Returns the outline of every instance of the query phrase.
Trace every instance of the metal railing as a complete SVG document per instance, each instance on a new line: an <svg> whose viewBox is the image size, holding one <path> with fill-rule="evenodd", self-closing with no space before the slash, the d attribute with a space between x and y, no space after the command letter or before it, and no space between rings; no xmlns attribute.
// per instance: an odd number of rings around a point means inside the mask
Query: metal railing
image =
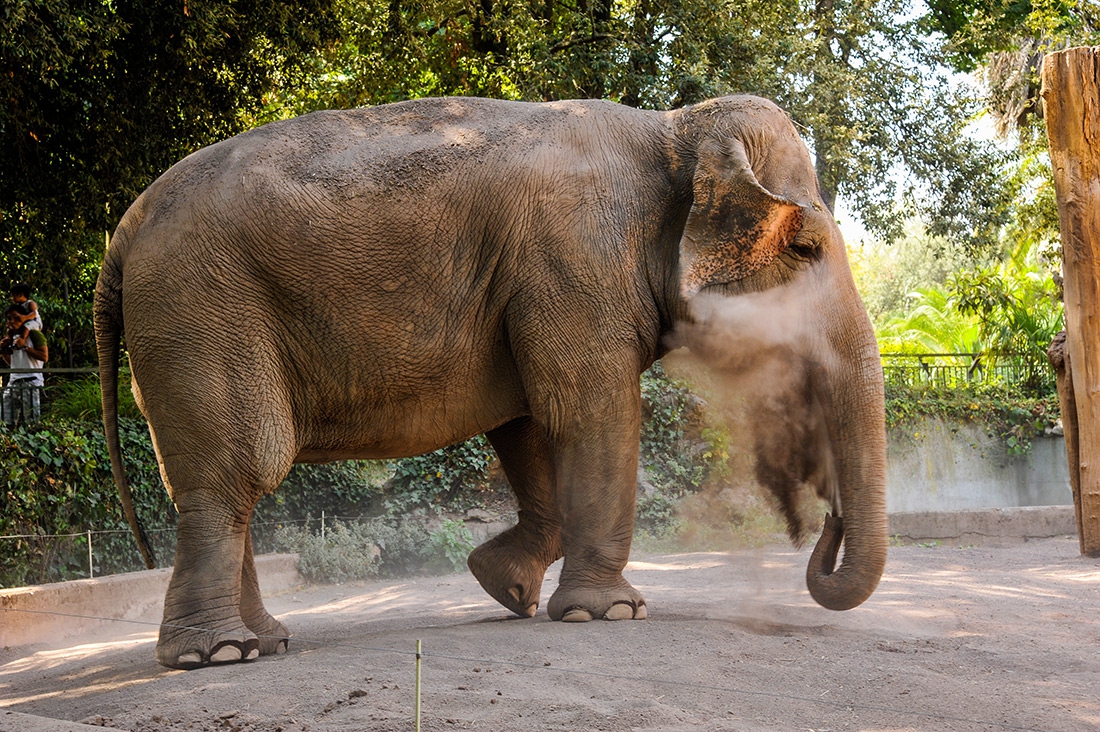
<svg viewBox="0 0 1100 732"><path fill-rule="evenodd" d="M1026 358L1020 355L994 355L978 353L881 353L885 383L905 387L925 387L958 388L977 385L999 384L1004 385L1054 383L1055 375L1045 359ZM96 368L47 368L42 370L20 369L0 369L4 384L3 395L0 401L0 424L13 425L35 421L48 409L49 394L52 386L63 380L98 374ZM45 377L45 386L19 385L19 378L41 372Z"/></svg>
<svg viewBox="0 0 1100 732"><path fill-rule="evenodd" d="M48 409L48 396L50 388L60 381L99 373L97 368L68 368L14 369L0 369L0 375L3 379L3 388L0 392L0 423L10 427L39 421L44 410ZM38 374L42 374L44 383L40 385L32 382L33 377Z"/></svg>
<svg viewBox="0 0 1100 732"><path fill-rule="evenodd" d="M1007 385L1020 384L1032 385L1054 381L1054 372L1045 359L1028 358L1019 354L996 355L977 353L881 353L886 383L898 386L956 388L978 385L995 384Z"/></svg>

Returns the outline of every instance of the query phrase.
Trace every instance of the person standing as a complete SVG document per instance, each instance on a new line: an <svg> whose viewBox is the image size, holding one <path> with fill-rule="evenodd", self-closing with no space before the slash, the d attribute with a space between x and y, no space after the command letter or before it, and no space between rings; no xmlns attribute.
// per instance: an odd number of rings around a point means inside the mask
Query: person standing
<svg viewBox="0 0 1100 732"><path fill-rule="evenodd" d="M42 330L43 326L37 303L31 299L32 290L29 284L22 281L13 285L10 289L10 293L13 304L18 306L18 312L21 321L19 334L16 338L16 345L22 348L26 343L28 330Z"/></svg>
<svg viewBox="0 0 1100 732"><path fill-rule="evenodd" d="M41 370L48 359L48 345L45 337L40 330L29 330L24 338L18 336L25 317L19 305L11 305L4 312L10 335L0 342L0 358L13 369L39 369L34 373L12 373L2 393L3 420L10 427L20 424L39 421L41 414L41 391L44 385L44 376Z"/></svg>

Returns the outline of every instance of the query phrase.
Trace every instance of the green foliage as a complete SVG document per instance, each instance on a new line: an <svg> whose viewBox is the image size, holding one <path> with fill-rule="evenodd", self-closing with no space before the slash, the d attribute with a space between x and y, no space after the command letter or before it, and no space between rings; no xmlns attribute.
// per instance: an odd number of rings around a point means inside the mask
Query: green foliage
<svg viewBox="0 0 1100 732"><path fill-rule="evenodd" d="M87 543L83 535L65 539L32 537L93 531L93 563L96 575L136 570L145 568L121 510L100 422L55 420L28 428L0 429L0 485L4 500L0 506L0 536L25 535L31 538L1 540L0 587L59 581L88 576ZM332 516L343 514L359 515L380 496L380 482L388 473L376 463L351 462L296 466L280 490L262 500L254 513L254 540L257 551L272 551L277 526L319 518L321 510ZM120 435L123 457L137 512L152 543L160 566L171 566L174 551L177 514L164 490L147 427L142 420L120 419Z"/></svg>
<svg viewBox="0 0 1100 732"><path fill-rule="evenodd" d="M393 478L387 488L387 505L390 512L403 511L418 507L431 507L437 511L445 506L458 510L467 508L489 489L490 468L496 457L485 436L478 436L427 454L394 461Z"/></svg>
<svg viewBox="0 0 1100 732"><path fill-rule="evenodd" d="M284 522L296 522L304 525L321 519L323 513L328 521L340 517L370 516L379 513L383 482L389 475L388 467L383 463L372 461L342 461L322 464L294 464L290 473L277 490L261 499L254 511L252 521L254 542L257 551L269 551L278 526Z"/></svg>
<svg viewBox="0 0 1100 732"><path fill-rule="evenodd" d="M1044 235L1029 234L1014 228L1006 231L1002 247L1007 251L994 258L950 258L951 268L930 266L937 252L934 239L909 238L895 260L883 251L858 254L855 271L862 292L872 293L871 304L891 303L891 310L877 307L876 334L883 354L978 354L980 368L1012 373L1005 381L1029 395L1041 397L1053 391L1053 375L1047 363L1046 351L1055 334L1064 327L1059 289L1050 271L1049 243ZM902 287L910 287L903 307L898 307ZM897 263L908 264L909 274L898 273Z"/></svg>
<svg viewBox="0 0 1100 732"><path fill-rule="evenodd" d="M858 289L873 322L878 326L898 316L903 316L912 310L912 294L925 287L931 286L943 288L954 272L987 264L993 260L987 256L980 256L952 247L945 239L929 236L916 221L909 223L903 237L889 244L873 240L850 244L849 258Z"/></svg>
<svg viewBox="0 0 1100 732"><path fill-rule="evenodd" d="M302 0L294 3L218 0L197 3L78 0L8 0L0 17L0 144L0 282L27 279L45 304L44 315L52 351L59 356L71 352L77 364L88 364L94 356L87 312L104 246L104 232L113 228L126 208L155 177L194 149L253 126L265 113L265 97L279 86L300 84L310 69L310 54L334 38L337 25L331 0Z"/></svg>
<svg viewBox="0 0 1100 732"><path fill-rule="evenodd" d="M431 546L434 551L446 563L446 567L449 571L458 572L465 569L468 556L475 547L473 536L464 522L446 518L441 524L431 535Z"/></svg>
<svg viewBox="0 0 1100 732"><path fill-rule="evenodd" d="M474 546L472 536L463 522L449 519L442 522L434 531L429 529L431 523L424 514L386 515L368 520L334 522L326 525L325 534L295 525L281 526L275 534L274 545L277 550L299 553L299 571L311 581L338 583L382 577L406 576L412 573L447 573L465 570L467 556Z"/></svg>
<svg viewBox="0 0 1100 732"><path fill-rule="evenodd" d="M642 530L657 534L668 532L675 526L678 502L689 494L699 491L711 476L713 470L725 465L728 435L722 430L705 427L702 409L703 401L691 391L686 382L670 378L658 361L642 377L643 423L640 442L640 458L646 480L651 484L638 499L636 509L636 524Z"/></svg>
<svg viewBox="0 0 1100 732"><path fill-rule="evenodd" d="M701 408L702 400L692 392L686 383L669 377L658 362L642 375L643 423L640 441L641 461L649 478L657 487L680 494L699 489L706 479L709 470L708 453L716 447L702 437L704 430ZM720 439L719 433L706 433L716 440Z"/></svg>
<svg viewBox="0 0 1100 732"><path fill-rule="evenodd" d="M298 569L302 576L319 583L342 583L377 576L380 563L380 551L370 524L335 522L328 528L324 537L305 528L294 525L280 526L275 536L275 543L279 550L294 552L299 555Z"/></svg>
<svg viewBox="0 0 1100 732"><path fill-rule="evenodd" d="M959 311L944 288L934 285L918 288L909 295L909 311L886 321L878 330L878 339L881 350L885 353L975 353L982 350L979 338L979 328L974 316Z"/></svg>
<svg viewBox="0 0 1100 732"><path fill-rule="evenodd" d="M40 426L33 429L0 430L0 487L4 499L0 508L0 536L82 533L90 529L98 533L93 536L94 564L97 575L144 568L122 513L113 482L101 426L95 423L59 422L48 427ZM145 423L125 420L119 425L125 463L134 493L135 507L162 562L170 562L174 545L175 514L161 484ZM64 580L88 575L87 544L81 537L65 541L28 538L4 540L0 587Z"/></svg>
<svg viewBox="0 0 1100 732"><path fill-rule="evenodd" d="M96 421L102 418L102 402L98 376L89 376L84 378L67 380L50 387L46 403L50 420ZM122 370L119 375L118 402L119 417L139 420L143 419L130 387L130 371Z"/></svg>
<svg viewBox="0 0 1100 732"><path fill-rule="evenodd" d="M1047 351L1053 338L1063 327L1062 306L1051 277L1031 276L1035 273L988 269L958 274L952 284L957 310L977 317L981 341L991 355L1014 359L1025 376L1021 387L1034 393L1048 388L1050 370L1047 358Z"/></svg>
<svg viewBox="0 0 1100 732"><path fill-rule="evenodd" d="M1100 29L1100 12L1087 0L969 0L927 0L929 12L924 21L931 30L943 33L948 38L949 58L956 69L966 72L974 71L994 53L1014 50L1022 38L1061 39L1078 39L1084 43Z"/></svg>
<svg viewBox="0 0 1100 732"><path fill-rule="evenodd" d="M1059 403L1056 394L1050 392L1038 395L1018 387L1006 387L1002 385L986 385L954 389L910 388L886 383L886 415L888 428L911 428L927 418L935 418L950 422L981 425L992 436L1002 440L1009 454L1027 454L1035 437L1041 436L1056 423L1060 415Z"/></svg>

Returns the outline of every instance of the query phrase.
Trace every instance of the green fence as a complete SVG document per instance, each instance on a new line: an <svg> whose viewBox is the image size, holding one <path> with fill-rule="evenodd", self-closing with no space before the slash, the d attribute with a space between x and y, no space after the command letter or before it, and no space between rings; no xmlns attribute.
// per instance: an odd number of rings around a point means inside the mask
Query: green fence
<svg viewBox="0 0 1100 732"><path fill-rule="evenodd" d="M886 384L911 388L924 387L957 388L979 385L1020 385L1033 388L1045 386L1053 387L1055 375L1047 360L1032 355L1016 354L995 355L978 353L881 353Z"/></svg>

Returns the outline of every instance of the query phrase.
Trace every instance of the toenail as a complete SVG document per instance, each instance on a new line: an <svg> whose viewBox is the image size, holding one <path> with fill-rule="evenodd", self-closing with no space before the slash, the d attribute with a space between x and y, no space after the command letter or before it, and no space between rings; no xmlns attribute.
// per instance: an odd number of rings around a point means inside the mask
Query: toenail
<svg viewBox="0 0 1100 732"><path fill-rule="evenodd" d="M210 659L211 663L223 663L237 661L242 659L241 649L233 645L224 645L211 655Z"/></svg>
<svg viewBox="0 0 1100 732"><path fill-rule="evenodd" d="M621 620L632 619L634 616L634 608L631 604L625 603L616 603L610 607L604 615L604 619L609 620Z"/></svg>
<svg viewBox="0 0 1100 732"><path fill-rule="evenodd" d="M590 622L593 618L592 614L587 610L583 608L571 608L565 612L561 618L562 622Z"/></svg>

